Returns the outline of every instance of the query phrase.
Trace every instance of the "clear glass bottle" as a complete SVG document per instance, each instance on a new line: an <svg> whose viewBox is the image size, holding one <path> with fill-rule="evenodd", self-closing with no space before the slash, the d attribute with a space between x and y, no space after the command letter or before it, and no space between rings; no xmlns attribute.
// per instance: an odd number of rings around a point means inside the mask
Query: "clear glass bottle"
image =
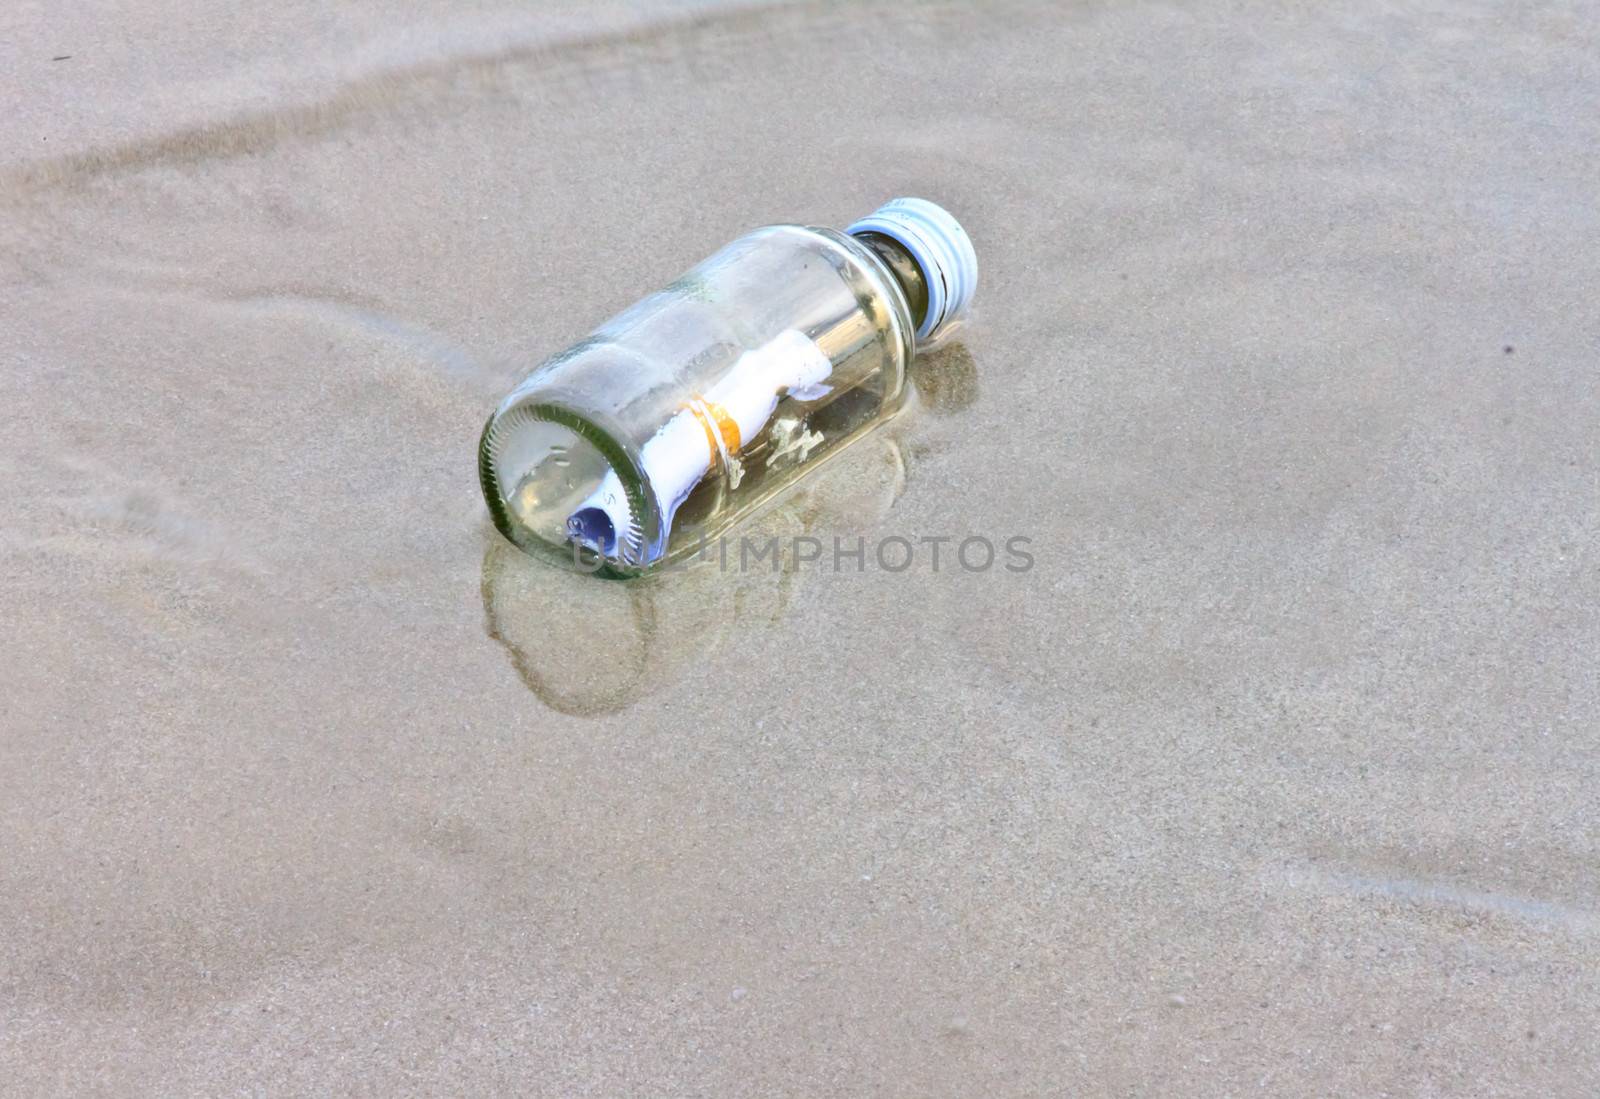
<svg viewBox="0 0 1600 1099"><path fill-rule="evenodd" d="M644 299L534 370L501 401L481 435L478 471L496 527L517 546L580 569L615 576L635 575L696 551L793 480L897 411L905 401L907 365L916 352L944 339L961 321L976 285L977 266L970 240L953 217L932 202L897 198L844 231L783 224L756 230L724 247L666 288Z"/></svg>

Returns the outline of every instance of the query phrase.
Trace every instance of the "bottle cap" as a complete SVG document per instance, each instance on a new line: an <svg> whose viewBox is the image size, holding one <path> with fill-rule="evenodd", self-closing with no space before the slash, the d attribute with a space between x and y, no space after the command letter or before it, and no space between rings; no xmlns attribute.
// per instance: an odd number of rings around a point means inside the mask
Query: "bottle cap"
<svg viewBox="0 0 1600 1099"><path fill-rule="evenodd" d="M916 334L919 344L936 339L964 316L976 287L978 273L977 260L970 238L952 215L934 202L912 197L896 198L846 228L846 234L877 233L890 237L906 248L921 270L927 285L928 310Z"/></svg>

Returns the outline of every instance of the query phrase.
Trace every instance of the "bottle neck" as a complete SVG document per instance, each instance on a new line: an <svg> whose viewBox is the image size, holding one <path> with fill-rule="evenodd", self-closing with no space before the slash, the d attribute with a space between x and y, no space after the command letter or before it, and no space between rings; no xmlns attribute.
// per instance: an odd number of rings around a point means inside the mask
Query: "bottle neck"
<svg viewBox="0 0 1600 1099"><path fill-rule="evenodd" d="M854 237L881 259L898 283L904 293L911 312L913 328L920 328L928 313L928 290L924 274L909 252L899 242L884 234L870 231L853 233Z"/></svg>

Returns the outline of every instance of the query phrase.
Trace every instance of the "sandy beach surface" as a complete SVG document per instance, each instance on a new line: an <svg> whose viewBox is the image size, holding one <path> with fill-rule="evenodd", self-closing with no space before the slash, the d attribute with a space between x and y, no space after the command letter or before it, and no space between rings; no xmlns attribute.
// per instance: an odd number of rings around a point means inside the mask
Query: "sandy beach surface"
<svg viewBox="0 0 1600 1099"><path fill-rule="evenodd" d="M1226 1094L1594 1095L1600 1081L1600 261L1600 17L1590 5L1503 3L630 6L211 4L145 0L98 12L24 1L0 17L0 649L0 1094L505 1094L567 1096ZM695 570L637 585L571 577L510 550L488 524L473 470L482 419L519 373L746 228L782 220L841 226L894 194L924 194L958 213L976 241L984 279L966 339L919 364L912 408L783 499L750 530L790 537L1031 538L1034 568Z"/></svg>

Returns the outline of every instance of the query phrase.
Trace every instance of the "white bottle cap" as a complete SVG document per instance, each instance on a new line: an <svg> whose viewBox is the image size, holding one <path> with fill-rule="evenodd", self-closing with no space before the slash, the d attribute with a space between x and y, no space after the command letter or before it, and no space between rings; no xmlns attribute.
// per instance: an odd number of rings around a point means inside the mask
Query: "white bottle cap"
<svg viewBox="0 0 1600 1099"><path fill-rule="evenodd" d="M916 334L919 343L928 343L951 329L965 314L976 287L978 275L977 259L970 238L952 215L934 202L912 197L895 198L845 229L848 234L877 233L894 239L908 251L923 273L928 295L927 312Z"/></svg>

